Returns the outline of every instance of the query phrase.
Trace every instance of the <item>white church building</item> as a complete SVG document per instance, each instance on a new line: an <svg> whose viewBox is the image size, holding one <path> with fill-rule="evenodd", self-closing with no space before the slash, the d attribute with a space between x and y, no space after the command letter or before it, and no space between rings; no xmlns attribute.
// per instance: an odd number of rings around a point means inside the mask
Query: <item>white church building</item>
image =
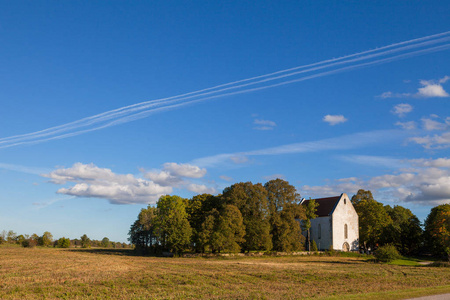
<svg viewBox="0 0 450 300"><path fill-rule="evenodd" d="M314 240L319 250L327 250L331 247L336 250L345 251L359 251L359 229L358 216L348 196L344 193L339 196L326 198L314 199L318 205L316 212L317 217L311 220L311 226L310 231L311 237L311 241ZM300 205L307 205L310 200L303 199ZM306 231L302 234L306 236Z"/></svg>

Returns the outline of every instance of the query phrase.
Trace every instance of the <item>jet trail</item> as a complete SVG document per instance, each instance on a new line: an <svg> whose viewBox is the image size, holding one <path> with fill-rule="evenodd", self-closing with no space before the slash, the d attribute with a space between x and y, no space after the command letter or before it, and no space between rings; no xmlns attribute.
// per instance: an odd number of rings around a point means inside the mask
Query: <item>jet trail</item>
<svg viewBox="0 0 450 300"><path fill-rule="evenodd" d="M428 36L385 46L345 56L287 69L236 81L170 97L142 102L112 110L72 122L30 133L0 138L0 149L26 144L34 144L52 140L65 138L109 127L143 118L153 113L174 109L186 105L217 98L246 93L312 79L377 64L381 64L400 59L450 49L450 31L442 33ZM288 77L298 76L298 78L290 79Z"/></svg>

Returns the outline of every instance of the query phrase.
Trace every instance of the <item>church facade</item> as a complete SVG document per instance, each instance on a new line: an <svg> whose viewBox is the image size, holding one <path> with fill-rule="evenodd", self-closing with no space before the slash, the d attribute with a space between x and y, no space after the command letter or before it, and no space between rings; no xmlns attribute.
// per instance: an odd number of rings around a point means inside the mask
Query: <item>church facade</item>
<svg viewBox="0 0 450 300"><path fill-rule="evenodd" d="M310 231L311 237L311 241L314 240L319 250L327 250L331 248L336 250L345 251L359 251L359 229L358 216L348 196L344 193L339 196L316 199L315 200L318 205L316 212L317 217L311 220L311 226ZM307 205L310 200L303 199L300 205ZM306 236L306 231L302 234Z"/></svg>

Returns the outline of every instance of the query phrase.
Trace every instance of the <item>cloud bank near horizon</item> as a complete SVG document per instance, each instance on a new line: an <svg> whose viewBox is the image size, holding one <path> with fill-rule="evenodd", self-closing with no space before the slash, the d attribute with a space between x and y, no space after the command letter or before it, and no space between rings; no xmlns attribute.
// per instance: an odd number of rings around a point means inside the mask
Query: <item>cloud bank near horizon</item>
<svg viewBox="0 0 450 300"><path fill-rule="evenodd" d="M67 183L75 183L75 185L58 189L56 193L78 197L107 199L112 204L155 204L159 197L166 194L171 194L174 188L185 189L197 193L214 193L216 189L192 182L189 180L201 178L206 175L206 169L202 169L196 166L188 164L165 163L162 170L155 170L147 172L141 168L144 179L131 174L116 174L110 169L98 167L92 163L85 164L79 162L68 168L60 168L45 174L40 175L49 179L52 184L63 185Z"/></svg>
<svg viewBox="0 0 450 300"><path fill-rule="evenodd" d="M340 158L350 162L363 165L395 166L396 169L391 173L364 179L355 177L336 179L327 184L314 186L306 185L302 186L301 190L313 196L322 197L336 195L337 192L345 192L349 194L356 194L358 189L372 190L382 202L397 202L396 200L407 203L414 203L424 205L437 205L450 203L450 159L446 158L430 159L396 159L387 157L369 156L347 156Z"/></svg>

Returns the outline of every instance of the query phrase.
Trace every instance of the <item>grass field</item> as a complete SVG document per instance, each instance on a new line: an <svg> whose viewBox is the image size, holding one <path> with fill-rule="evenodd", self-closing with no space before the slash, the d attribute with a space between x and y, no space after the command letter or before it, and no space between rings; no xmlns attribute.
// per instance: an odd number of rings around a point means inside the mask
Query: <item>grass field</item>
<svg viewBox="0 0 450 300"><path fill-rule="evenodd" d="M287 299L329 297L334 299L347 298L404 298L429 294L450 292L450 268L441 268L422 266L389 265L370 262L363 258L351 257L300 256L268 257L204 258L161 258L133 256L131 251L59 249L33 248L0 248L0 299L83 299L87 298L100 299L110 298L123 299L155 299L164 298L175 299L186 298L251 299Z"/></svg>

